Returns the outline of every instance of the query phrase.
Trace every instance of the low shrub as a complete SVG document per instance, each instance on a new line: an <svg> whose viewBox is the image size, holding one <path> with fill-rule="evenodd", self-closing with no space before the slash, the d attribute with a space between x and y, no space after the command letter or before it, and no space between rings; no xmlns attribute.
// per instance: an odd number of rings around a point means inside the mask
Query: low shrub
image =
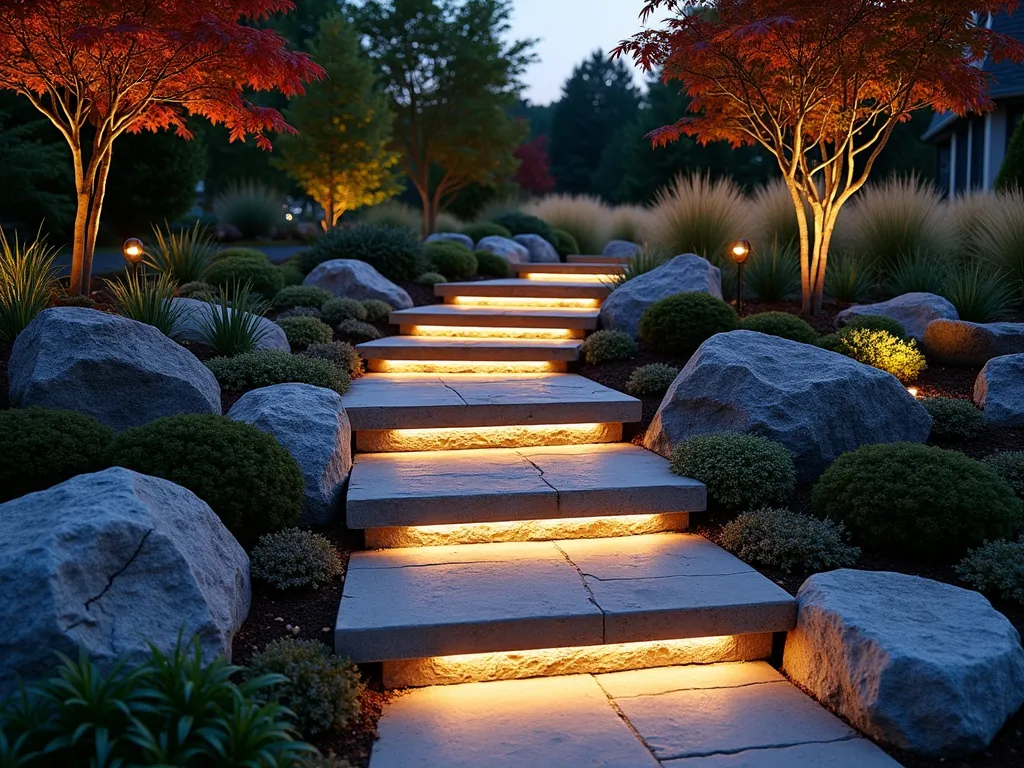
<svg viewBox="0 0 1024 768"><path fill-rule="evenodd" d="M473 252L460 243L452 241L435 241L425 245L427 261L433 271L441 274L448 280L464 280L477 274L478 266L477 260Z"/></svg>
<svg viewBox="0 0 1024 768"><path fill-rule="evenodd" d="M983 463L993 470L1008 482L1018 496L1024 497L1024 452L1018 451L1009 451L990 455L983 459Z"/></svg>
<svg viewBox="0 0 1024 768"><path fill-rule="evenodd" d="M673 295L652 304L644 312L640 319L639 334L642 341L661 354L676 356L689 356L707 339L718 333L736 330L739 325L739 318L734 308L722 300L701 292L692 292Z"/></svg>
<svg viewBox="0 0 1024 768"><path fill-rule="evenodd" d="M270 330L262 318L269 305L251 292L250 286L234 284L230 289L222 287L217 298L212 300L210 313L202 317L199 331L202 342L220 355L229 357L253 351Z"/></svg>
<svg viewBox="0 0 1024 768"><path fill-rule="evenodd" d="M76 307L93 309L97 309L99 305L97 301L88 296L82 295L68 296L64 295L59 297L56 301L56 306L69 307Z"/></svg>
<svg viewBox="0 0 1024 768"><path fill-rule="evenodd" d="M585 339L580 349L587 363L592 365L629 359L635 355L637 351L636 343L628 333L616 330L600 330L593 333Z"/></svg>
<svg viewBox="0 0 1024 768"><path fill-rule="evenodd" d="M336 341L328 343L311 345L300 354L308 357L326 360L330 362L336 367L346 372L350 378L358 378L363 374L362 359L350 343Z"/></svg>
<svg viewBox="0 0 1024 768"><path fill-rule="evenodd" d="M221 260L229 258L242 258L257 261L261 263L266 262L270 262L265 252L259 249L239 246L220 249L214 255L215 260Z"/></svg>
<svg viewBox="0 0 1024 768"><path fill-rule="evenodd" d="M576 240L571 233L561 229L553 228L552 233L554 239L553 244L560 257L564 260L567 256L578 254L581 252Z"/></svg>
<svg viewBox="0 0 1024 768"><path fill-rule="evenodd" d="M659 363L655 363L636 368L631 374L626 383L626 389L628 393L637 397L658 396L665 394L680 372L679 368L670 365Z"/></svg>
<svg viewBox="0 0 1024 768"><path fill-rule="evenodd" d="M444 275L436 272L427 272L418 276L415 281L417 284L430 286L447 282L447 280Z"/></svg>
<svg viewBox="0 0 1024 768"><path fill-rule="evenodd" d="M375 340L382 338L383 334L376 328L368 323L358 320L350 319L342 322L336 328L338 334L346 341L352 344L357 344Z"/></svg>
<svg viewBox="0 0 1024 768"><path fill-rule="evenodd" d="M341 559L329 541L322 535L298 528L290 528L263 535L250 553L250 571L253 578L267 583L279 590L303 588L315 589L341 575L343 571Z"/></svg>
<svg viewBox="0 0 1024 768"><path fill-rule="evenodd" d="M970 551L955 569L962 580L979 591L1002 600L1024 603L1024 536L1017 541L998 540L987 542L980 547Z"/></svg>
<svg viewBox="0 0 1024 768"><path fill-rule="evenodd" d="M277 269L281 272L284 287L294 286L299 286L303 284L305 276L300 267L297 259L292 259L287 262L283 263L277 265Z"/></svg>
<svg viewBox="0 0 1024 768"><path fill-rule="evenodd" d="M692 437L675 446L672 455L672 471L680 476L689 477L705 484L709 498L722 507L730 509L749 509L786 503L795 485L795 470L792 455L785 447L765 437L735 433L724 432Z"/></svg>
<svg viewBox="0 0 1024 768"><path fill-rule="evenodd" d="M321 310L324 321L330 325L335 326L346 320L351 319L366 321L369 313L363 303L355 299L342 297L340 298L331 298L321 305Z"/></svg>
<svg viewBox="0 0 1024 768"><path fill-rule="evenodd" d="M296 726L303 735L313 736L341 729L360 712L360 696L364 688L357 667L348 660L332 654L327 647L316 641L304 641L285 636L268 644L263 651L253 655L248 666L249 678L267 675L283 676L283 680L273 687L273 696L294 713Z"/></svg>
<svg viewBox="0 0 1024 768"><path fill-rule="evenodd" d="M223 389L235 392L242 392L282 383L297 382L328 388L344 395L350 385L349 376L326 360L291 354L277 350L258 350L231 357L220 357L209 360L206 364L214 374Z"/></svg>
<svg viewBox="0 0 1024 768"><path fill-rule="evenodd" d="M117 305L120 314L130 319L153 326L166 336L173 337L184 310L180 304L174 304L171 300L175 297L177 285L167 273L161 273L151 280L137 272L127 272L114 280L105 281L107 289Z"/></svg>
<svg viewBox="0 0 1024 768"><path fill-rule="evenodd" d="M933 418L933 424L931 434L932 438L970 438L980 433L984 425L982 412L969 401L949 398L924 398L920 402Z"/></svg>
<svg viewBox="0 0 1024 768"><path fill-rule="evenodd" d="M319 308L333 298L333 294L321 288L314 286L299 285L284 287L273 298L272 306L278 310L286 310L300 307Z"/></svg>
<svg viewBox="0 0 1024 768"><path fill-rule="evenodd" d="M510 230L499 224L492 222L479 222L468 225L461 230L461 233L471 238L475 244L487 237L496 236L508 238L512 238L513 234Z"/></svg>
<svg viewBox="0 0 1024 768"><path fill-rule="evenodd" d="M92 417L77 412L37 407L30 408L0 411L0 499L0 503L37 491L43 490L80 474L98 471L105 467L105 452L114 432Z"/></svg>
<svg viewBox="0 0 1024 768"><path fill-rule="evenodd" d="M519 211L509 211L494 217L491 221L503 227L510 232L512 237L530 234L539 235L553 245L555 240L552 227L538 217Z"/></svg>
<svg viewBox="0 0 1024 768"><path fill-rule="evenodd" d="M813 504L817 512L847 525L859 542L873 550L932 560L956 558L987 540L1015 535L1024 523L1024 507L1007 482L989 467L960 453L916 444L898 443L865 446L840 456L822 476L813 489Z"/></svg>
<svg viewBox="0 0 1024 768"><path fill-rule="evenodd" d="M293 317L311 317L323 320L324 316L320 309L309 307L297 307L280 312L277 316L277 320L287 319Z"/></svg>
<svg viewBox="0 0 1024 768"><path fill-rule="evenodd" d="M907 339L908 336L903 325L894 319L880 315L861 315L854 317L840 329L838 333L849 332L856 329L866 330L885 331L900 339Z"/></svg>
<svg viewBox="0 0 1024 768"><path fill-rule="evenodd" d="M314 317L292 317L290 318L279 319L278 324L284 332L293 351L299 351L313 344L327 343L333 340L333 331L330 325L321 320Z"/></svg>
<svg viewBox="0 0 1024 768"><path fill-rule="evenodd" d="M212 301L216 293L216 289L211 285L204 281L194 281L178 286L177 293L178 297L195 299L203 301Z"/></svg>
<svg viewBox="0 0 1024 768"><path fill-rule="evenodd" d="M479 251L475 253L478 264L478 274L496 278L507 278L510 274L510 269L508 261L500 256L487 251Z"/></svg>
<svg viewBox="0 0 1024 768"><path fill-rule="evenodd" d="M817 571L852 566L860 557L860 549L847 543L844 524L781 508L764 507L755 511L745 512L725 525L716 539L716 543L746 562L757 565L776 567L788 572L792 570Z"/></svg>
<svg viewBox="0 0 1024 768"><path fill-rule="evenodd" d="M741 328L745 330L754 331L795 341L808 344L815 344L819 337L817 332L803 319L785 312L765 312L745 317L741 322Z"/></svg>
<svg viewBox="0 0 1024 768"><path fill-rule="evenodd" d="M283 222L281 195L267 186L257 181L245 181L232 184L213 201L213 210L219 224L234 227L243 239L262 238L269 237L274 231L275 224Z"/></svg>
<svg viewBox="0 0 1024 768"><path fill-rule="evenodd" d="M227 287L237 284L249 283L253 291L267 298L275 296L283 287L283 274L263 256L262 260L241 256L231 256L216 260L207 271L205 277L206 281L217 288Z"/></svg>
<svg viewBox="0 0 1024 768"><path fill-rule="evenodd" d="M385 301L374 299L366 299L361 302L366 312L366 317L357 319L364 319L368 322L372 323L387 322L391 312L395 309Z"/></svg>
<svg viewBox="0 0 1024 768"><path fill-rule="evenodd" d="M850 330L845 329L836 334L835 351L860 362L890 373L902 382L913 381L927 366L924 354L918 349L915 340L905 341L884 330L871 330L855 328Z"/></svg>
<svg viewBox="0 0 1024 768"><path fill-rule="evenodd" d="M302 474L295 459L274 437L249 424L216 415L190 414L161 418L118 434L109 446L109 464L168 480L191 490L208 504L241 543L252 543L261 535L295 523L301 511L304 489Z"/></svg>
<svg viewBox="0 0 1024 768"><path fill-rule="evenodd" d="M338 259L352 259L362 261L370 265L389 280L401 282L414 279L420 271L425 258L423 245L418 237L410 230L400 227L376 226L363 224L352 227L335 227L328 232L310 249L300 257L300 266L307 274L322 262Z"/></svg>

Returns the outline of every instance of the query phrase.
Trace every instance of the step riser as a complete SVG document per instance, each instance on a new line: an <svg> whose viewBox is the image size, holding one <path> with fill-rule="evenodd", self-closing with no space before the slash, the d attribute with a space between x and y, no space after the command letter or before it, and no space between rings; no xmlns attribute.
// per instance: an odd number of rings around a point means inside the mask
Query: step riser
<svg viewBox="0 0 1024 768"><path fill-rule="evenodd" d="M452 297L473 296L482 297L565 300L572 299L580 299L603 300L612 290L603 284L546 282L515 279L504 281L484 281L472 283L442 283L434 286L435 295L439 297Z"/></svg>
<svg viewBox="0 0 1024 768"><path fill-rule="evenodd" d="M610 277L623 274L625 270L624 266L608 262L604 263L593 261L595 262L582 262L553 264L540 263L514 264L510 265L513 272L520 276L531 274L557 275L562 277L591 275L599 275L605 277Z"/></svg>
<svg viewBox="0 0 1024 768"><path fill-rule="evenodd" d="M360 430L355 433L356 451L364 453L479 449L490 448L519 448L560 445L612 443L621 442L623 435L622 423L611 423L484 427L390 430Z"/></svg>
<svg viewBox="0 0 1024 768"><path fill-rule="evenodd" d="M538 339L549 340L584 339L587 333L585 329L529 327L445 326L419 325L400 325L400 334L408 336L416 336L473 339Z"/></svg>
<svg viewBox="0 0 1024 768"><path fill-rule="evenodd" d="M764 660L772 655L773 635L769 633L754 634L642 643L550 649L509 653L478 654L383 662L383 686L392 689L520 679L577 674L596 674L681 665Z"/></svg>
<svg viewBox="0 0 1024 768"><path fill-rule="evenodd" d="M520 330L535 329L570 329L578 331L596 330L598 323L599 311L592 309L529 309L476 308L444 304L437 304L392 312L389 319L391 324L405 328L419 326L458 327L493 327Z"/></svg>
<svg viewBox="0 0 1024 768"><path fill-rule="evenodd" d="M538 340L536 345L527 340L496 341L492 344L484 340L474 340L470 345L460 346L460 340L446 338L443 346L411 346L398 343L391 345L378 343L357 345L357 349L364 360L410 361L437 363L448 362L470 363L477 362L573 362L579 358L579 343L574 340L562 340L554 343L560 346L544 346L546 340ZM430 341L425 337L411 337L421 339L428 345Z"/></svg>
<svg viewBox="0 0 1024 768"><path fill-rule="evenodd" d="M629 257L594 255L568 255L567 262L571 264L578 263L628 264L631 258Z"/></svg>
<svg viewBox="0 0 1024 768"><path fill-rule="evenodd" d="M485 360L475 361L445 360L398 360L370 359L366 361L368 371L372 373L427 373L460 374L486 373L490 374L511 373L565 373L568 369L568 362L558 360L536 361L525 360L521 361Z"/></svg>
<svg viewBox="0 0 1024 768"><path fill-rule="evenodd" d="M599 309L601 305L601 299L591 298L565 298L483 296L477 294L444 296L444 302L449 305L482 308L509 309L567 309L588 310Z"/></svg>

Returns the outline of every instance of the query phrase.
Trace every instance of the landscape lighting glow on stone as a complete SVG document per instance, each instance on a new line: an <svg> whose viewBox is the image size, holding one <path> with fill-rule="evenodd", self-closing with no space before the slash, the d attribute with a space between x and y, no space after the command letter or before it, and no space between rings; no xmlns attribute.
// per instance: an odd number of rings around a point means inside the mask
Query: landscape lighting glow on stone
<svg viewBox="0 0 1024 768"><path fill-rule="evenodd" d="M417 325L409 328L403 328L403 333L414 336L453 337L509 339L569 339L578 338L577 333L570 329L517 327L455 326L454 326Z"/></svg>
<svg viewBox="0 0 1024 768"><path fill-rule="evenodd" d="M371 359L366 362L371 373L400 373L405 372L428 373L485 373L489 374L508 373L547 373L565 371L565 364L558 361L499 361L393 360Z"/></svg>
<svg viewBox="0 0 1024 768"><path fill-rule="evenodd" d="M535 308L539 307L552 308L598 309L600 305L599 299L576 298L505 297L460 296L452 296L449 303L466 306Z"/></svg>
<svg viewBox="0 0 1024 768"><path fill-rule="evenodd" d="M366 452L453 450L484 448L509 448L617 442L622 439L622 423L616 422L543 425L518 425L379 430L357 430L356 445L358 450Z"/></svg>
<svg viewBox="0 0 1024 768"><path fill-rule="evenodd" d="M912 386L907 388L907 392L915 398L918 398L919 394L919 388Z"/></svg>

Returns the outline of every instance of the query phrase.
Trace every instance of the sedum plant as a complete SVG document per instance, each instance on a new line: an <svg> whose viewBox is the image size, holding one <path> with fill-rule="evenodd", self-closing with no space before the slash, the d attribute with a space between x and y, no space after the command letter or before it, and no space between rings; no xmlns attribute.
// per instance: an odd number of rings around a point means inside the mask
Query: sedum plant
<svg viewBox="0 0 1024 768"><path fill-rule="evenodd" d="M860 557L860 549L847 543L844 524L781 508L765 507L754 511L745 512L725 525L716 539L718 544L744 561L758 565L776 567L788 572L794 569L816 571L852 566Z"/></svg>
<svg viewBox="0 0 1024 768"><path fill-rule="evenodd" d="M651 396L660 396L665 394L680 372L679 368L670 365L659 363L655 363L636 368L631 374L626 383L626 389L629 394L640 397Z"/></svg>
<svg viewBox="0 0 1024 768"><path fill-rule="evenodd" d="M161 273L151 280L139 272L129 272L115 280L105 282L107 287L123 316L153 326L166 336L173 338L176 334L176 328L184 312L183 308L173 302L178 285L168 273Z"/></svg>
<svg viewBox="0 0 1024 768"><path fill-rule="evenodd" d="M199 329L202 342L222 356L231 357L255 350L268 331L262 316L268 307L267 303L253 293L250 284L235 282L229 290L222 288L217 299L210 304L210 311L204 314Z"/></svg>
<svg viewBox="0 0 1024 768"><path fill-rule="evenodd" d="M193 228L178 232L171 231L168 226L163 230L157 227L153 227L154 245L145 253L144 264L158 272L168 275L181 285L202 281L207 271L213 262L216 247L205 228L198 223Z"/></svg>
<svg viewBox="0 0 1024 768"><path fill-rule="evenodd" d="M580 348L587 363L592 365L629 359L635 355L637 351L636 343L629 334L618 330L599 330L587 337Z"/></svg>
<svg viewBox="0 0 1024 768"><path fill-rule="evenodd" d="M306 588L315 589L343 574L342 562L330 542L322 535L298 528L289 528L276 532L263 535L250 553L251 576L267 583L279 590Z"/></svg>
<svg viewBox="0 0 1024 768"><path fill-rule="evenodd" d="M54 266L56 250L48 246L43 238L38 237L31 243L20 243L16 237L11 241L0 228L0 340L12 342L23 329L41 312L49 305L57 287L57 276Z"/></svg>

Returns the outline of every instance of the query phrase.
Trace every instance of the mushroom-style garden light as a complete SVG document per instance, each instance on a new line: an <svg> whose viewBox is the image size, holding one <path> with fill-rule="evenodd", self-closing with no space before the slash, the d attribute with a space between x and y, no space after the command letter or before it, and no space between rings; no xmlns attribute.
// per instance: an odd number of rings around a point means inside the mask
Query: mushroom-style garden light
<svg viewBox="0 0 1024 768"><path fill-rule="evenodd" d="M750 241L746 239L740 239L731 243L728 248L728 254L737 266L737 299L736 304L738 313L742 313L743 303L743 269L745 264L748 260L752 249Z"/></svg>

